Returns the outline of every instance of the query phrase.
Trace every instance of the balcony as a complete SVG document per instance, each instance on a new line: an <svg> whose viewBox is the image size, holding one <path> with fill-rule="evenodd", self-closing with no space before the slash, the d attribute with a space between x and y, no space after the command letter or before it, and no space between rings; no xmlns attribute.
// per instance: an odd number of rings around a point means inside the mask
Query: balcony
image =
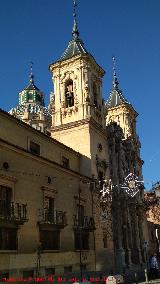
<svg viewBox="0 0 160 284"><path fill-rule="evenodd" d="M27 221L27 205L25 204L11 202L7 202L4 200L0 200L0 221L14 222L18 224L22 224Z"/></svg>
<svg viewBox="0 0 160 284"><path fill-rule="evenodd" d="M39 219L38 223L41 225L45 225L46 224L51 225L58 229L64 228L67 224L66 212L54 210L51 210L47 208L42 208L44 209L39 209L38 216L39 214Z"/></svg>
<svg viewBox="0 0 160 284"><path fill-rule="evenodd" d="M73 215L73 225L74 229L78 230L79 229L84 230L91 231L95 230L95 225L94 218L86 216L85 216L82 218L78 218L78 216L77 215Z"/></svg>

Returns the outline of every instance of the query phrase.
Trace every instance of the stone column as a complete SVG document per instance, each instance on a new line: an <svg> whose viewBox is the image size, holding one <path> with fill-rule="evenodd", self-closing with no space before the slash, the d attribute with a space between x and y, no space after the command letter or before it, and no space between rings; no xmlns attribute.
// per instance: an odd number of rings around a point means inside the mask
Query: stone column
<svg viewBox="0 0 160 284"><path fill-rule="evenodd" d="M138 257L139 263L142 263L141 248L140 237L139 226L138 221L138 217L137 206L136 209L136 214L135 212L136 216L136 239L137 247Z"/></svg>
<svg viewBox="0 0 160 284"><path fill-rule="evenodd" d="M141 253L142 261L145 262L145 257L143 245L144 245L144 241L143 230L142 226L143 222L143 209L142 205L139 205L138 212L138 225L139 231L140 245Z"/></svg>
<svg viewBox="0 0 160 284"><path fill-rule="evenodd" d="M133 263L135 263L136 264L141 262L140 243L139 237L138 220L137 212L136 208L136 204L132 203L130 205L131 224L132 234L132 255L131 253Z"/></svg>
<svg viewBox="0 0 160 284"><path fill-rule="evenodd" d="M126 260L126 264L129 265L131 264L131 252L129 244L130 235L129 228L129 223L128 218L129 220L128 204L126 200L125 205L124 211L125 217L124 222L125 222L124 224L125 228L126 248L125 247Z"/></svg>
<svg viewBox="0 0 160 284"><path fill-rule="evenodd" d="M118 166L119 178L119 182L122 183L123 182L124 174L122 161L123 159L123 147L121 142L119 140L119 149L118 162Z"/></svg>
<svg viewBox="0 0 160 284"><path fill-rule="evenodd" d="M121 202L118 200L115 205L117 206L115 207L116 213L114 217L114 231L115 249L115 260L117 271L122 272L124 267L125 267L125 254L122 243L122 219L121 206L120 208Z"/></svg>
<svg viewBox="0 0 160 284"><path fill-rule="evenodd" d="M117 169L116 152L115 154L115 139L113 136L112 143L112 151L111 155L112 159L112 164L113 176L112 180L113 184L114 185L118 184ZM113 189L114 191L114 188Z"/></svg>

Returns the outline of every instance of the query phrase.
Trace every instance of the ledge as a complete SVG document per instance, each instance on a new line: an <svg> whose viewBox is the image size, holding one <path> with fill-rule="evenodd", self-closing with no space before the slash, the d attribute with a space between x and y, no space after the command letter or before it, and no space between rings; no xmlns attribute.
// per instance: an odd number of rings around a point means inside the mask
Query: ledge
<svg viewBox="0 0 160 284"><path fill-rule="evenodd" d="M0 255L1 253L4 254L16 254L14 253L18 254L18 250L0 250Z"/></svg>
<svg viewBox="0 0 160 284"><path fill-rule="evenodd" d="M17 182L17 178L9 175L4 174L0 174L0 178L1 178L8 181L15 182L13 183ZM7 172L6 170L5 172ZM4 170L3 169L3 171L4 171Z"/></svg>
<svg viewBox="0 0 160 284"><path fill-rule="evenodd" d="M60 253L62 251L58 250L42 250L42 254L45 253Z"/></svg>

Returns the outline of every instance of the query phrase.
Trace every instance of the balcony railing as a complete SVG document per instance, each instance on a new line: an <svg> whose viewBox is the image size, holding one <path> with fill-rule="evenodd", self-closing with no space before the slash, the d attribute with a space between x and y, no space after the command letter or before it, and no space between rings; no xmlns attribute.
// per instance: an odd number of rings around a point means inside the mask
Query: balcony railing
<svg viewBox="0 0 160 284"><path fill-rule="evenodd" d="M27 206L28 205L19 203L11 202L7 202L3 200L0 200L0 220L9 221L23 222L27 221Z"/></svg>
<svg viewBox="0 0 160 284"><path fill-rule="evenodd" d="M73 225L75 229L80 229L92 231L95 230L95 225L94 218L87 216L82 217L84 218L79 218L75 215L73 215Z"/></svg>
<svg viewBox="0 0 160 284"><path fill-rule="evenodd" d="M39 209L38 216L39 214L39 223L44 224L44 223L47 224L47 223L50 224L62 227L65 227L67 224L66 212L55 210L51 210L47 208L42 208L44 209Z"/></svg>

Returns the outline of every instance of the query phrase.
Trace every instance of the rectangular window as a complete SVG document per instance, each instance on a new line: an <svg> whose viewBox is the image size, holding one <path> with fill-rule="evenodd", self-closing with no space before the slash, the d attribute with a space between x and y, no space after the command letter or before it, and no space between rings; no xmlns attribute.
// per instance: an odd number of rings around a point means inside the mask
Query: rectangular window
<svg viewBox="0 0 160 284"><path fill-rule="evenodd" d="M5 279L3 278L9 279L9 272L0 272L0 281L2 281L3 280L4 283L4 280L2 279Z"/></svg>
<svg viewBox="0 0 160 284"><path fill-rule="evenodd" d="M46 208L50 210L50 211L54 211L54 198L46 196L45 197L44 204L45 202L44 207L45 208Z"/></svg>
<svg viewBox="0 0 160 284"><path fill-rule="evenodd" d="M72 266L65 266L64 269L64 273L71 273L72 271Z"/></svg>
<svg viewBox="0 0 160 284"><path fill-rule="evenodd" d="M0 216L5 217L10 216L11 212L11 202L12 190L11 188L0 185Z"/></svg>
<svg viewBox="0 0 160 284"><path fill-rule="evenodd" d="M79 226L83 226L84 224L84 206L82 205L77 205L77 210L78 224Z"/></svg>
<svg viewBox="0 0 160 284"><path fill-rule="evenodd" d="M30 141L30 151L31 153L36 155L40 155L40 145L32 141Z"/></svg>
<svg viewBox="0 0 160 284"><path fill-rule="evenodd" d="M27 271L23 271L23 278L26 279L30 277L32 277L33 279L34 275L34 270L25 270Z"/></svg>
<svg viewBox="0 0 160 284"><path fill-rule="evenodd" d="M60 231L53 231L41 230L40 233L40 238L42 245L42 249L45 250L59 250L60 248Z"/></svg>
<svg viewBox="0 0 160 284"><path fill-rule="evenodd" d="M45 220L48 221L54 221L55 219L54 203L54 198L48 197L46 195L44 202L44 206Z"/></svg>
<svg viewBox="0 0 160 284"><path fill-rule="evenodd" d="M46 276L50 276L55 275L55 268L46 268L45 271Z"/></svg>
<svg viewBox="0 0 160 284"><path fill-rule="evenodd" d="M80 230L82 231L76 231L75 234L75 250L89 250L89 232L84 231Z"/></svg>
<svg viewBox="0 0 160 284"><path fill-rule="evenodd" d="M68 168L69 168L69 159L63 156L62 157L62 163L63 167Z"/></svg>
<svg viewBox="0 0 160 284"><path fill-rule="evenodd" d="M17 229L9 228L0 228L0 250L17 250Z"/></svg>

